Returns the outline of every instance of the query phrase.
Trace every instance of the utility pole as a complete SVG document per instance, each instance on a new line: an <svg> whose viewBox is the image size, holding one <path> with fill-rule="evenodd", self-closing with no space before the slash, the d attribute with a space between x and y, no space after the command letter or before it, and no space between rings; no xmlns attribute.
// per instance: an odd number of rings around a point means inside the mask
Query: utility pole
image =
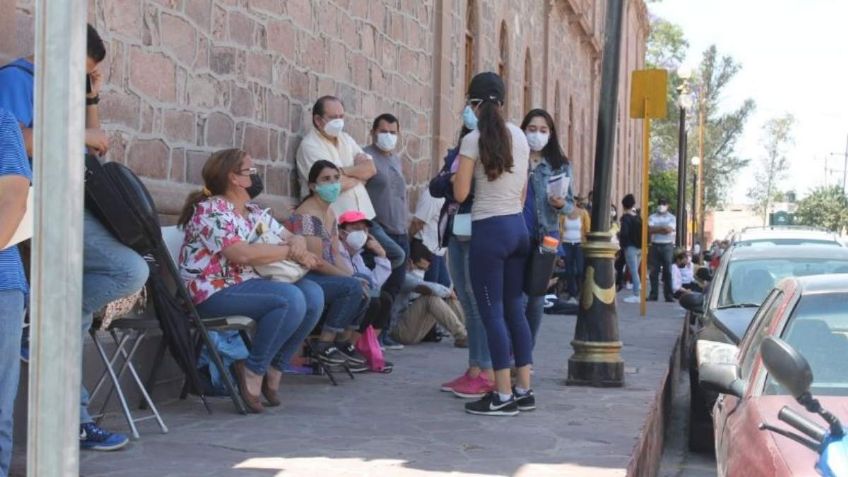
<svg viewBox="0 0 848 477"><path fill-rule="evenodd" d="M704 237L703 234L705 209L704 204L704 164L706 160L704 152L705 118L707 87L706 79L701 77L701 86L699 94L699 156L700 160L698 164L697 177L698 177L695 208L696 212L695 215L699 220L697 223L698 230L697 231L698 242L703 246ZM693 229L693 244L695 233Z"/></svg>

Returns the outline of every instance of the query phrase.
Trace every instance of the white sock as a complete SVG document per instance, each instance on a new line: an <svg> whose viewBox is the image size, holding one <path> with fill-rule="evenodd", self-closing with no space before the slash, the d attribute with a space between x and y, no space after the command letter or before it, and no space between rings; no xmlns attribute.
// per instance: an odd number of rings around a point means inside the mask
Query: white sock
<svg viewBox="0 0 848 477"><path fill-rule="evenodd" d="M497 393L501 402L505 402L511 399L512 398L512 394L504 394L499 392Z"/></svg>
<svg viewBox="0 0 848 477"><path fill-rule="evenodd" d="M517 395L521 396L526 395L529 391L530 390L517 386L515 386L515 391Z"/></svg>

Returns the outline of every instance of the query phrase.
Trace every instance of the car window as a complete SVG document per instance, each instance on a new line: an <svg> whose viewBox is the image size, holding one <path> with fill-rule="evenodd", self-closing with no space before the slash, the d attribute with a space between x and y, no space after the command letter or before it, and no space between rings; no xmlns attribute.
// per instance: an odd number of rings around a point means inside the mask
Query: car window
<svg viewBox="0 0 848 477"><path fill-rule="evenodd" d="M752 304L759 305L775 285L782 279L788 277L796 277L834 273L848 273L848 261L817 259L791 258L781 259L765 258L756 260L743 260L731 261L728 265L725 276L717 302L717 307L722 307L743 304Z"/></svg>
<svg viewBox="0 0 848 477"><path fill-rule="evenodd" d="M815 294L802 297L784 328L781 337L807 359L813 373L812 393L817 395L848 396L848 368L843 357L848 356L848 316L845 312L845 304L848 299L848 293L841 293ZM763 394L789 394L768 376Z"/></svg>
<svg viewBox="0 0 848 477"><path fill-rule="evenodd" d="M815 239L793 238L778 239L776 238L771 238L767 239L757 239L742 241L738 242L737 246L747 246L760 247L782 245L827 245L841 247L840 243L834 240Z"/></svg>
<svg viewBox="0 0 848 477"><path fill-rule="evenodd" d="M741 362L740 363L740 374L742 379L748 381L750 378L754 362L756 357L759 353L759 349L762 342L768 334L771 323L779 307L777 305L781 300L784 294L782 290L774 289L769 295L752 321L752 327L749 331L750 338L740 351Z"/></svg>

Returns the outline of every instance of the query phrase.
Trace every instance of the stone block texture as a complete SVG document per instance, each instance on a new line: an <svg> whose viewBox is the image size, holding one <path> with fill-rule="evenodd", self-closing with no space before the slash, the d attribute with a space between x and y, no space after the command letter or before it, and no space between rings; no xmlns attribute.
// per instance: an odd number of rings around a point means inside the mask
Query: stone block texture
<svg viewBox="0 0 848 477"><path fill-rule="evenodd" d="M413 206L418 192L438 168L446 149L456 144L467 78L474 73L489 70L503 73L508 84L508 118L519 124L528 108L545 107L556 119L561 141L575 169L575 191L584 195L591 187L606 1L574 0L202 0L88 0L88 18L107 42L108 56L102 67L106 77L101 117L113 143L109 159L124 162L141 174L155 192L162 214L176 214L186 193L198 186L203 159L220 148L236 147L251 152L268 184L264 201L272 205L291 205L297 200L293 183L294 155L300 140L311 126L311 105L318 96L334 93L345 102L348 133L365 146L373 117L387 111L401 119L401 150ZM640 188L641 123L627 117L630 72L643 66L648 23L644 0L626 0L613 201ZM34 47L34 0L0 0L4 12L16 11L13 21L6 16L6 33L0 39L0 60L32 54Z"/></svg>

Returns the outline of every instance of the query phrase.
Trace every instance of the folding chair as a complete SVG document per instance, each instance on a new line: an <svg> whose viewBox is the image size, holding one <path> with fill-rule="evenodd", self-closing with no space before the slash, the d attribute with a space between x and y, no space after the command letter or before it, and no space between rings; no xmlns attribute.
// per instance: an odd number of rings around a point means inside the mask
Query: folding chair
<svg viewBox="0 0 848 477"><path fill-rule="evenodd" d="M136 423L152 419L156 420L163 434L169 431L140 377L132 361L145 338L152 332L158 331L160 327L158 320L154 318L132 317L125 317L111 322L107 329L117 347L110 357L98 336L97 327L93 326L89 331L99 355L104 364L105 369L90 394L92 402L109 378L112 384L102 404L99 412L93 416L98 421L104 416L105 410L113 395L117 394L122 410L134 439L140 438ZM134 418L130 410L120 381L127 369L150 411L149 415ZM115 369L119 364L120 368L116 374Z"/></svg>

